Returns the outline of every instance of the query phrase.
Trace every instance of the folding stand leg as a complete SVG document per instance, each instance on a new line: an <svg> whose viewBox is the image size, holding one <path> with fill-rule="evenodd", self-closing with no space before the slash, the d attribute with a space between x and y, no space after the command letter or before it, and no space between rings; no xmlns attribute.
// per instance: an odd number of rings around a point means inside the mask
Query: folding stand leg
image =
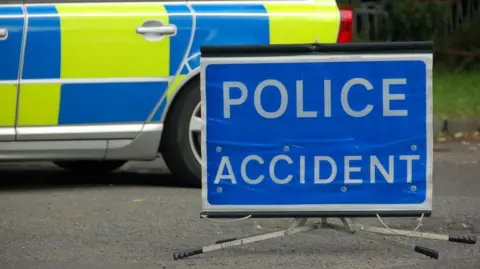
<svg viewBox="0 0 480 269"><path fill-rule="evenodd" d="M441 234L430 233L420 232L413 232L403 230L393 229L388 229L379 227L365 226L361 226L361 230L372 233L387 235L401 236L410 237L421 238L433 240L438 240L454 242L458 243L471 244L476 244L476 238L468 236L452 236Z"/></svg>
<svg viewBox="0 0 480 269"><path fill-rule="evenodd" d="M309 225L305 225L308 219L306 218L296 218L289 227L285 230L274 232L253 236L236 239L236 238L221 240L212 245L176 252L173 255L174 260L183 259L187 257L204 253L228 248L252 243L285 236L317 229L317 225L313 224Z"/></svg>
<svg viewBox="0 0 480 269"><path fill-rule="evenodd" d="M476 238L467 236L465 237L444 235L440 234L429 233L419 232L414 232L402 230L394 229L390 229L378 227L362 225L356 223L355 219L351 219L352 225L349 224L346 218L340 218L344 226L333 224L327 222L322 220L322 227L345 231L345 228L348 227L350 233L354 233L359 232L363 235L372 234L370 235L391 236L399 236L420 238L447 241L459 243L472 244L476 244ZM418 253L422 254L435 259L438 259L439 255L438 251L421 246L407 243L392 239L389 239L390 241L413 247L413 250ZM378 237L375 239L379 239Z"/></svg>
<svg viewBox="0 0 480 269"><path fill-rule="evenodd" d="M217 241L215 244L198 248L180 251L173 254L175 260L187 258L187 257L204 253L228 248L252 243L308 231L324 228L332 229L353 234L358 232L368 237L377 235L375 239L379 239L378 235L403 236L430 239L447 241L459 243L472 244L476 244L476 238L467 236L465 237L458 237L431 233L415 232L362 225L356 223L355 219L350 219L351 223L345 218L340 218L343 225L329 223L326 218L322 218L321 222L305 225L308 218L296 218L291 224L288 229L259 235L241 238L234 238ZM412 247L414 251L432 258L438 259L439 255L438 251L421 246L407 243L392 239L388 240Z"/></svg>

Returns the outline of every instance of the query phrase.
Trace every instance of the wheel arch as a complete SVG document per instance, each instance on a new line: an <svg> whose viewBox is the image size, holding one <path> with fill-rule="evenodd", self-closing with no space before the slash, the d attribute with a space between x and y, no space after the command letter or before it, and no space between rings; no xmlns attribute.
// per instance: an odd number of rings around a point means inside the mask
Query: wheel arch
<svg viewBox="0 0 480 269"><path fill-rule="evenodd" d="M189 86L193 83L197 83L200 78L200 67L193 70L186 76L183 79L172 91L169 97L167 97L169 101L168 101L163 115L161 121L163 123L164 127L160 140L160 144L159 151L161 151L164 146L166 141L164 141L166 136L165 134L169 131L169 120L171 117L173 108L174 108L182 96L183 90Z"/></svg>

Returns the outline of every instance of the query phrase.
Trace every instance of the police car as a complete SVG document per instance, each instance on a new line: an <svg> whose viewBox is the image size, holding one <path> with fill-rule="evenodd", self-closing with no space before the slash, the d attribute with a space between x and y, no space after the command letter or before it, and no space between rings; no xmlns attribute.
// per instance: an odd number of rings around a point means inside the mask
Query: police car
<svg viewBox="0 0 480 269"><path fill-rule="evenodd" d="M61 167L74 172L111 172L131 160L153 160L161 152L170 170L188 185L200 186L201 163L199 138L202 122L200 114L199 71L200 46L205 45L229 45L286 44L351 42L352 20L351 12L340 10L335 0L219 1L173 0L169 1L73 0L4 0L0 5L0 161L18 161L41 160L52 161Z"/></svg>

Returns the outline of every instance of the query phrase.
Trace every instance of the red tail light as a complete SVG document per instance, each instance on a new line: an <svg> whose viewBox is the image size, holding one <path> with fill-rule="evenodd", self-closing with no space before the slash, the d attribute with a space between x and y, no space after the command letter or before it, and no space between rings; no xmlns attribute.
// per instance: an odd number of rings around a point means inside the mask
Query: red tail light
<svg viewBox="0 0 480 269"><path fill-rule="evenodd" d="M340 43L349 43L353 41L353 12L352 8L348 7L340 7L340 24L337 42Z"/></svg>

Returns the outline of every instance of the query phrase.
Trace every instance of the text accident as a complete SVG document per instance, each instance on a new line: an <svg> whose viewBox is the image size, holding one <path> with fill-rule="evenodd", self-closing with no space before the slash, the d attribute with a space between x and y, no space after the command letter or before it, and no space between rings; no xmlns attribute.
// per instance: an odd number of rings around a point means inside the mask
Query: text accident
<svg viewBox="0 0 480 269"><path fill-rule="evenodd" d="M174 259L183 259L190 256L320 229L340 231L361 236L369 234L369 240L374 235L383 242L386 235L402 236L469 244L476 244L476 237L456 236L418 231L424 218L431 216L433 185L432 84L433 42L377 42L379 43L279 45L253 46L214 46L202 48L201 63L202 162L202 211L199 217L209 220L226 218L230 222L240 221L250 218L294 218L288 228L239 238L222 239L210 245L178 251L173 254ZM419 223L412 230L392 229L381 218L386 217L416 217ZM400 242L402 246L431 258L439 259L439 251L416 244ZM364 223L358 217L373 217L379 220L378 226ZM308 218L321 218L308 224ZM330 218L338 218L340 222L329 222Z"/></svg>
<svg viewBox="0 0 480 269"><path fill-rule="evenodd" d="M393 203L397 208L421 210L430 208L432 146L428 139L431 134L431 54L420 51L395 53L363 52L305 53L297 55L282 54L273 47L275 57L257 52L244 56L237 52L233 56L222 58L216 54L211 57L202 54L203 107L202 112L205 119L203 136L205 165L203 173L207 207L213 211L227 208L265 210L287 205L298 210L307 205L309 211L337 206L346 209L361 205L371 209L389 209Z"/></svg>
<svg viewBox="0 0 480 269"><path fill-rule="evenodd" d="M294 110L295 119L310 118L328 118L343 117L360 118L367 117L376 110L380 111L382 117L408 117L408 107L402 107L402 102L407 102L405 88L409 82L403 77L382 79L380 83L381 87L375 88L370 81L364 78L358 77L348 80L335 94L339 95L340 106L334 106L336 110L332 112L332 81L328 79L324 80L317 92L307 96L304 93L304 80L294 80L295 89L288 89L281 81L274 79L267 79L262 81L252 89L248 89L246 85L240 81L223 81L223 119L230 119L235 112L235 107L245 105L247 99L253 99L253 106L257 116L266 119L281 119L289 109ZM312 156L279 154L267 159L255 154L251 154L244 157L237 169L233 169L229 155L223 155L213 183L217 184L225 180L237 185L237 180L242 180L248 184L260 184L266 180L270 180L276 184L287 184L294 180L301 184L308 182L315 184L329 184L336 179L341 180L346 184L375 184L379 180L391 184L395 184L395 170L395 166L398 162L404 167L406 176L403 180L407 183L412 183L412 163L420 160L420 155L416 154L400 155L388 155L382 163L377 155L347 155L342 158L341 163L344 173L341 179L336 178L340 165L330 156L316 155ZM377 91L381 96L381 103L378 105L366 102L362 108L353 108L350 104L350 91ZM293 170L301 172L297 176L290 174L280 178L277 176L276 169L277 165L288 165L294 167ZM279 95L279 102L273 110L268 110L261 105L274 94ZM268 171L267 175L261 174L253 175L249 170L249 166L265 166ZM311 99L319 101L317 106L307 110L304 104L306 99ZM313 178L307 178L304 172L307 164L313 167ZM364 179L354 175L365 167L368 171L368 178ZM322 163L329 166L328 174L321 178ZM266 93L266 88L271 88L272 92ZM392 102L398 104L397 108L393 108ZM392 93L391 88L395 88L397 93ZM376 176L378 171L380 177Z"/></svg>

